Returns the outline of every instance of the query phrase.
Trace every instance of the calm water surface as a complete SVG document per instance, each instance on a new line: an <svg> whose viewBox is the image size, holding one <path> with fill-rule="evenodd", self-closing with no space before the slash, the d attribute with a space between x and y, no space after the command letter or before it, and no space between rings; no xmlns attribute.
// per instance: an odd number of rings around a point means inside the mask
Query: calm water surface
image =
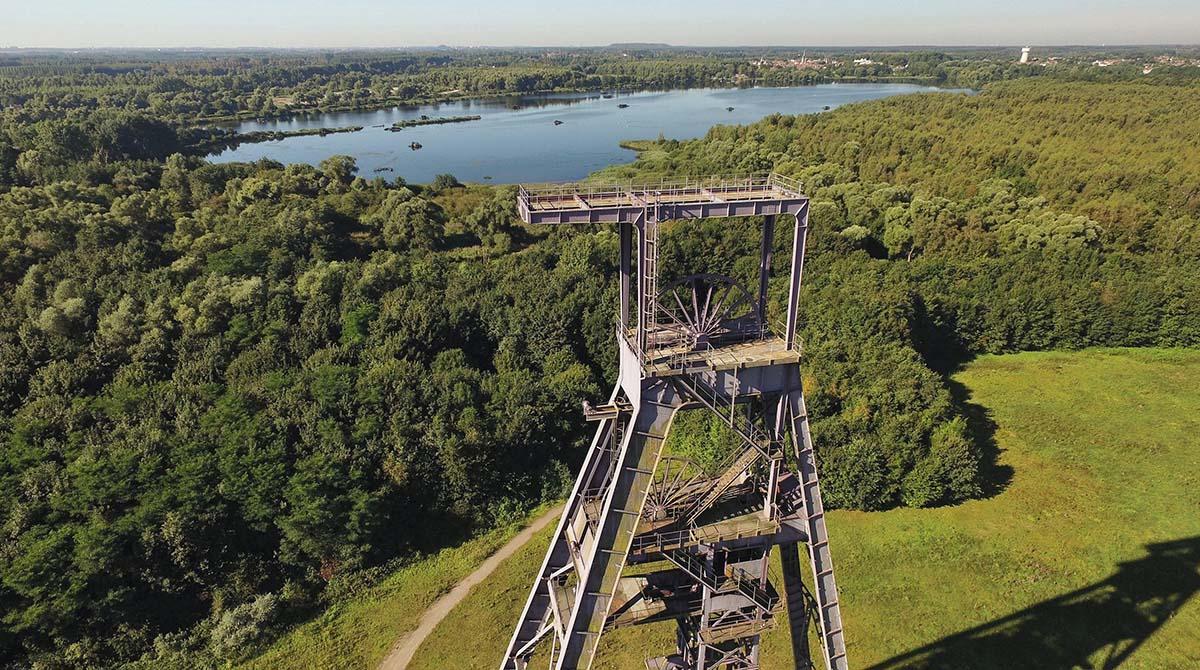
<svg viewBox="0 0 1200 670"><path fill-rule="evenodd" d="M933 91L962 92L912 84L831 84L786 88L698 89L620 94L607 98L598 93L546 95L469 100L368 111L305 115L290 120L250 121L236 125L241 132L326 127L363 126L363 131L325 136L294 137L274 142L247 144L209 156L213 162L250 161L268 157L285 163L318 163L329 156L343 154L356 157L360 176L402 177L414 183L426 183L439 173L450 173L464 181L529 182L579 179L600 168L633 160L635 152L618 147L620 140L657 138L686 139L702 136L715 124L747 124L773 113L795 114L817 112L844 104L902 94ZM481 115L480 121L415 127L392 133L379 126L390 126L394 121L422 117ZM424 147L414 152L408 144L418 142Z"/></svg>

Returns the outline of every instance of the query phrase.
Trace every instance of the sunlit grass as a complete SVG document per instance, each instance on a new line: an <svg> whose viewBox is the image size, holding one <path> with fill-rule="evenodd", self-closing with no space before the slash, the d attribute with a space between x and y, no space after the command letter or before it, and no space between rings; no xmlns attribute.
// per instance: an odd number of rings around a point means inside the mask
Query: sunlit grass
<svg viewBox="0 0 1200 670"><path fill-rule="evenodd" d="M829 521L853 668L928 668L1104 667L1131 651L1121 668L1184 669L1200 667L1200 597L1190 597L1200 586L1200 383L1200 351L1094 350L1074 353L1036 353L980 358L955 377L973 405L994 424L1000 464L1012 470L1011 479L992 497L946 508L875 513L833 512ZM420 650L411 670L495 668L550 535L549 528L501 567L448 616ZM673 647L671 623L607 633L594 669L628 670ZM763 668L773 670L791 668L786 626L766 636ZM1183 560L1147 558L1146 545L1182 540ZM1082 588L1081 594L1063 601L1059 598ZM971 635L955 635L979 626Z"/></svg>
<svg viewBox="0 0 1200 670"><path fill-rule="evenodd" d="M297 626L279 639L264 652L240 667L270 670L294 668L298 670L375 668L402 635L416 628L421 614L439 597L445 593L520 530L520 525L493 531L400 569L359 598L334 605L317 618ZM542 507L532 515L531 519L545 511Z"/></svg>

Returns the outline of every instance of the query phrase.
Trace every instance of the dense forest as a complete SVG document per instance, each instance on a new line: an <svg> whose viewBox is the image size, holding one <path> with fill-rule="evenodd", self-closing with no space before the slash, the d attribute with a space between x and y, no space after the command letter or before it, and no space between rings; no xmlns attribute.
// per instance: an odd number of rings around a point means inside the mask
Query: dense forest
<svg viewBox="0 0 1200 670"><path fill-rule="evenodd" d="M302 81L270 62L201 74L168 59L153 69L180 68L182 84L121 64L64 64L61 81L13 64L0 130L0 664L21 668L218 666L246 655L270 631L407 558L561 496L588 438L579 403L601 396L614 378L615 230L528 230L516 221L511 188L460 184L449 174L422 186L357 176L353 158L336 156L318 165L213 164L185 154L190 132L181 115L237 113L248 90ZM597 179L773 170L802 179L814 203L802 320L810 410L830 504L861 509L949 504L1003 487L979 418L946 375L974 353L1110 345L1200 346L1200 87L1190 75L1127 82L1044 76L989 84L977 95L932 94L897 97L802 117L774 116L747 127L718 127L698 141L650 143L635 164L610 169ZM664 264L674 273L705 265L748 278L754 271L756 222L674 224L664 233ZM432 77L429 91L464 85L437 68L381 74L333 57L325 77ZM781 276L772 286L773 309L783 304ZM211 91L184 105L182 91ZM789 247L784 225L775 245Z"/></svg>
<svg viewBox="0 0 1200 670"><path fill-rule="evenodd" d="M503 51L457 50L412 53L372 52L342 54L216 53L166 60L135 53L120 61L102 58L95 61L56 54L31 55L0 62L0 106L17 110L118 110L147 113L159 119L192 122L238 116L270 116L308 109L329 110L461 97L569 90L634 89L745 85L791 85L852 78L916 78L937 82L971 79L970 83L1022 75L1026 71L1011 64L953 58L941 53L877 56L881 62L868 66L845 64L822 71L772 68L755 63L748 53L668 53L643 49L628 53L605 50L543 51Z"/></svg>

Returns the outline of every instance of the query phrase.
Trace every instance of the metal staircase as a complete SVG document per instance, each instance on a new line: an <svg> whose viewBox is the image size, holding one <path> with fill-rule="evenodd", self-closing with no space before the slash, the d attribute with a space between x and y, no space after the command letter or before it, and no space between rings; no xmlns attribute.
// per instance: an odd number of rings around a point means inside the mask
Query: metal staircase
<svg viewBox="0 0 1200 670"><path fill-rule="evenodd" d="M719 381L716 372L709 370L687 371L673 379L692 397L713 412L732 428L745 442L767 457L777 457L781 455L778 451L778 442L752 420L750 416L737 410L736 398L727 394L719 388Z"/></svg>
<svg viewBox="0 0 1200 670"><path fill-rule="evenodd" d="M704 496L696 500L681 516L686 523L694 523L699 516L708 509L762 456L770 459L782 457L781 445L747 415L737 410L736 399L719 390L717 374L712 371L686 372L676 377L675 381L687 395L698 401L720 417L729 425L748 447L734 454L720 469L721 473Z"/></svg>
<svg viewBox="0 0 1200 670"><path fill-rule="evenodd" d="M741 569L734 566L728 566L722 579L711 570L705 560L686 550L678 549L663 549L662 556L667 560L686 572L703 585L717 592L726 591L731 586L739 593L748 599L765 612L770 613L777 603L777 599L761 586L758 579L753 577Z"/></svg>
<svg viewBox="0 0 1200 670"><path fill-rule="evenodd" d="M722 467L720 475L713 482L705 494L690 505L680 516L684 523L693 524L699 516L714 505L727 490L735 483L760 456L759 452L753 449L744 449L739 453L732 454L732 462Z"/></svg>
<svg viewBox="0 0 1200 670"><path fill-rule="evenodd" d="M771 613L778 603L778 598L763 587L763 580L754 577L741 568L734 566L727 566L725 573L726 577L737 589L743 595L750 599L765 613Z"/></svg>

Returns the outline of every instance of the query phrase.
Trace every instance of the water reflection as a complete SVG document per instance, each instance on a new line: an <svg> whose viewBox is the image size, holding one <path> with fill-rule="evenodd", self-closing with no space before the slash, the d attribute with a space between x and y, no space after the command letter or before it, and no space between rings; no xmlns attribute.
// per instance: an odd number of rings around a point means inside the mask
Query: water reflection
<svg viewBox="0 0 1200 670"><path fill-rule="evenodd" d="M362 126L358 133L295 137L273 142L241 145L209 157L216 162L251 161L266 157L286 163L301 162L315 164L334 154L354 155L364 177L378 172L424 183L441 173L450 173L465 181L547 181L577 179L605 166L632 160L634 152L618 147L620 140L658 138L685 139L704 135L714 124L747 124L773 113L812 113L854 102L902 94L942 90L913 84L831 84L788 88L699 89L629 93L612 92L574 93L498 97L365 111L302 115L287 119L243 122L236 127L243 131ZM481 120L455 124L417 126L390 133L385 129L398 120L480 114ZM421 150L409 149L416 142Z"/></svg>

